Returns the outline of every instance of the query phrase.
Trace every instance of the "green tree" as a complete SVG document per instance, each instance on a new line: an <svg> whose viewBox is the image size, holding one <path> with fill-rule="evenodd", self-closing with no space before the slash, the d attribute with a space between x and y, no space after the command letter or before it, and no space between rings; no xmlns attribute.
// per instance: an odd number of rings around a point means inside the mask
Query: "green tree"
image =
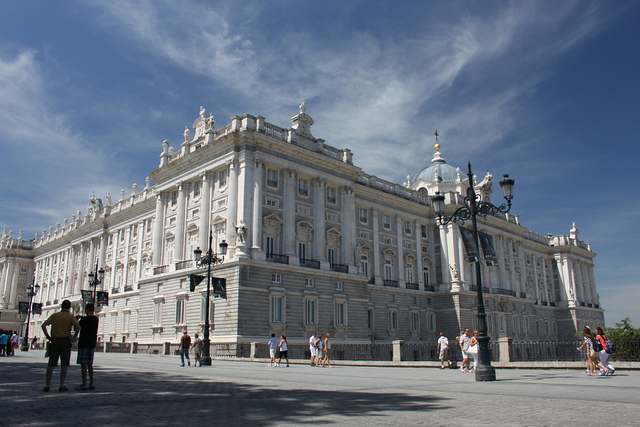
<svg viewBox="0 0 640 427"><path fill-rule="evenodd" d="M640 329L636 328L631 324L630 319L628 317L615 324L615 328L604 328L604 331L607 338L614 342L616 346L616 353L611 356L612 360L621 361L636 361L640 360Z"/></svg>

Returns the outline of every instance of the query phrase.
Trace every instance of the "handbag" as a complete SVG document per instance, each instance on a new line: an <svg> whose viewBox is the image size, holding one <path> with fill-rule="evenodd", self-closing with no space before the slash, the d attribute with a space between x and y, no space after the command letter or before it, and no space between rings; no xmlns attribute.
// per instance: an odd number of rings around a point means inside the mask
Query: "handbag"
<svg viewBox="0 0 640 427"><path fill-rule="evenodd" d="M478 352L478 348L477 343L476 345L470 346L467 351L467 354L477 354Z"/></svg>

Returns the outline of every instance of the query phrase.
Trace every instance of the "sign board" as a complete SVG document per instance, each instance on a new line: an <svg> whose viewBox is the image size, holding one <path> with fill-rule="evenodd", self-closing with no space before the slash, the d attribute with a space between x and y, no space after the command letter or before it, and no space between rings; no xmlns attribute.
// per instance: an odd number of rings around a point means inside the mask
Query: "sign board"
<svg viewBox="0 0 640 427"><path fill-rule="evenodd" d="M93 294L91 290L81 290L82 298L83 302L85 305L91 303L93 303Z"/></svg>
<svg viewBox="0 0 640 427"><path fill-rule="evenodd" d="M480 254L476 242L473 230L468 229L463 227L459 227L466 250L467 256L467 260L470 262L478 262Z"/></svg>
<svg viewBox="0 0 640 427"><path fill-rule="evenodd" d="M42 314L42 303L33 303L32 306L32 314L38 314L38 315Z"/></svg>
<svg viewBox="0 0 640 427"><path fill-rule="evenodd" d="M108 306L109 304L109 292L99 291L97 293L97 304L101 306Z"/></svg>
<svg viewBox="0 0 640 427"><path fill-rule="evenodd" d="M19 302L18 305L18 313L21 314L27 314L29 311L29 302Z"/></svg>
<svg viewBox="0 0 640 427"><path fill-rule="evenodd" d="M482 232L479 232L479 237L483 253L487 266L498 266L498 258L496 255L493 243L493 238L492 236Z"/></svg>
<svg viewBox="0 0 640 427"><path fill-rule="evenodd" d="M226 280L225 278L221 278L211 277L214 294L214 295L226 299L227 295L226 294Z"/></svg>

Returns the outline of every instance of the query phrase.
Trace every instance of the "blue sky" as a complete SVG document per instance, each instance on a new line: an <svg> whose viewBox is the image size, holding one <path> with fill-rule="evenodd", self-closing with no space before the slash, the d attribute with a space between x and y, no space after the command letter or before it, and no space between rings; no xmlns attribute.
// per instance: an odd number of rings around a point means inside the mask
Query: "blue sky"
<svg viewBox="0 0 640 427"><path fill-rule="evenodd" d="M129 195L134 181L142 189L146 175L157 167L163 139L179 148L184 126L192 124L202 104L221 127L234 115L264 115L267 121L286 128L302 100L315 121L312 133L334 147L353 149L355 164L384 179L401 183L424 167L433 155L433 131L438 128L443 153L449 164L463 168L469 160L480 178L489 170L496 177L508 172L516 181L513 213L521 215L521 223L539 234L568 234L573 222L596 253L596 279L608 326L628 315L636 327L640 326L639 211L638 168L640 124L640 2L572 1L483 2L455 1L176 1L4 1L0 18L0 145L2 152L0 199L0 226L29 237L85 208L93 190L99 198L110 192L116 201L123 187Z"/></svg>

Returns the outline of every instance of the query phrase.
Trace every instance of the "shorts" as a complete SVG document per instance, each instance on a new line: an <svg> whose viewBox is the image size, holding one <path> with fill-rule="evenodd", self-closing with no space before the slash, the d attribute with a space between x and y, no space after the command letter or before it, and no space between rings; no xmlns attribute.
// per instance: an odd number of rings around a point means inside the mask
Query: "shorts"
<svg viewBox="0 0 640 427"><path fill-rule="evenodd" d="M282 351L281 349L280 354L280 358L283 358L288 359L288 350Z"/></svg>
<svg viewBox="0 0 640 427"><path fill-rule="evenodd" d="M318 350L316 347L310 347L311 357L313 357L317 356Z"/></svg>
<svg viewBox="0 0 640 427"><path fill-rule="evenodd" d="M470 358L466 351L462 350L462 355L463 359L466 359Z"/></svg>
<svg viewBox="0 0 640 427"><path fill-rule="evenodd" d="M271 358L275 358L276 356L276 350L274 349L269 349L270 356Z"/></svg>
<svg viewBox="0 0 640 427"><path fill-rule="evenodd" d="M444 360L448 355L448 348L445 348L441 347L440 350L439 354L439 358L440 360Z"/></svg>
<svg viewBox="0 0 640 427"><path fill-rule="evenodd" d="M593 350L590 350L590 357L595 360L599 359L599 353Z"/></svg>
<svg viewBox="0 0 640 427"><path fill-rule="evenodd" d="M93 363L94 353L95 349L93 348L88 348L80 347L78 348L77 357L77 364L84 365L92 365Z"/></svg>
<svg viewBox="0 0 640 427"><path fill-rule="evenodd" d="M53 338L49 346L49 358L48 367L56 367L58 363L59 358L61 366L69 366L72 344L70 338Z"/></svg>
<svg viewBox="0 0 640 427"><path fill-rule="evenodd" d="M323 358L324 356L324 350L322 349L318 349L317 351L317 355L319 358Z"/></svg>

